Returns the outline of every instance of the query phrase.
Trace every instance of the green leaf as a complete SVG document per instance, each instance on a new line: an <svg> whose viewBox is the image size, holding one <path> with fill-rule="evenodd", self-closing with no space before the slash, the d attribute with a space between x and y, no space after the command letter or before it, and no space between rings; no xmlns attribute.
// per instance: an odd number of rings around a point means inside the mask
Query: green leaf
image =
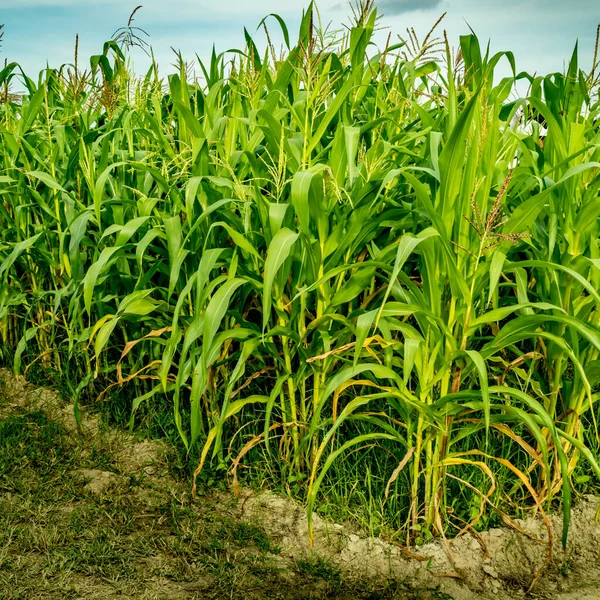
<svg viewBox="0 0 600 600"><path fill-rule="evenodd" d="M51 189L67 193L65 189L48 173L43 172L39 171L30 171L26 173L29 176L39 180Z"/></svg>
<svg viewBox="0 0 600 600"><path fill-rule="evenodd" d="M220 327L222 321L229 308L231 298L237 289L246 282L245 280L237 278L225 282L217 291L211 299L206 309L205 316L205 321L206 325L203 338L203 352L204 360L207 359L216 334Z"/></svg>
<svg viewBox="0 0 600 600"><path fill-rule="evenodd" d="M269 322L272 302L272 291L275 278L279 270L289 256L292 247L298 238L298 234L293 232L287 228L281 228L274 237L269 246L265 263L264 276L263 299L263 334L266 329Z"/></svg>

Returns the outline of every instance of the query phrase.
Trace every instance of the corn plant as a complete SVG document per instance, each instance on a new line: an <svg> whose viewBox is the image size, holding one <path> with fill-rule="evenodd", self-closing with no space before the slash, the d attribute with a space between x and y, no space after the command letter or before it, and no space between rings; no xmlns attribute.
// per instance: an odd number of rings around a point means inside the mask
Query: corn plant
<svg viewBox="0 0 600 600"><path fill-rule="evenodd" d="M281 487L305 494L310 516L329 473L367 447L394 457L384 485L375 490L383 504L394 493L407 540L474 528L492 510L516 528L497 478L509 472L511 495L545 515L560 494L566 543L575 469L582 457L596 475L600 331L598 99L596 78L579 69L576 49L567 73L535 78L517 71L512 53L484 54L475 35L462 36L458 55L431 32L420 47L415 35L378 50L372 40L378 21L372 1L357 5L347 32L323 31L312 3L304 13L295 43L283 19L274 14L261 22L269 41L264 53L246 30L246 47L229 58L216 52L199 66L204 78L192 80L188 63L178 54L175 72L162 81L155 63L142 78L128 70L127 39L108 41L84 71L76 49L74 64L43 71L35 82L11 62L0 73L0 87L19 77L28 90L21 104L7 100L0 105L0 330L4 358L21 374L36 363L65 375L75 398L92 393L110 403L117 388L132 398L131 426L143 408L166 397L172 406L174 425L188 453L199 447L198 476L208 463L228 469L236 486L241 463L263 463ZM457 525L448 494L459 488L476 508ZM269 27L280 27L285 49L279 57L270 43ZM513 100L514 84L525 77L531 82L528 97ZM509 62L513 76L498 81L493 74L499 61Z"/></svg>

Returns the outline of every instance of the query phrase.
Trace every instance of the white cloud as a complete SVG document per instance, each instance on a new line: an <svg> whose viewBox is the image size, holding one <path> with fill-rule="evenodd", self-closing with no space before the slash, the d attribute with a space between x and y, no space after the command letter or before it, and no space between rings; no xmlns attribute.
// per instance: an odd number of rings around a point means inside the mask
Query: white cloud
<svg viewBox="0 0 600 600"><path fill-rule="evenodd" d="M442 0L380 0L377 3L378 13L385 15L399 15L407 12L422 11L430 11L434 9L438 9L442 4Z"/></svg>
<svg viewBox="0 0 600 600"><path fill-rule="evenodd" d="M260 19L272 12L281 14L287 22L291 38L295 37L300 17L309 0L222 0L134 0L126 3L122 0L0 0L0 21L7 24L2 56L22 63L28 72L36 73L48 61L52 66L71 60L71 47L76 33L80 33L81 56L97 53L103 41L125 23L131 11L138 3L142 5L134 24L147 30L159 61L166 71L172 59L170 45L180 49L186 58L193 59L196 52L202 57L208 56L214 41L217 51L244 46L243 30L244 25L253 36ZM385 0L378 0L378 7L383 14L382 25L389 28L377 33L377 42L382 48L389 32L406 36L406 26L414 27L419 37L424 37L443 10L449 12L440 27L439 33L446 29L452 46L458 46L460 36L469 33L469 25L476 31L483 49L491 38L491 51L510 50L516 55L518 69L540 73L561 70L570 56L576 39L580 40L581 65L585 70L590 64L598 15L596 5L588 0L571 0L568 4L560 0ZM325 24L334 16L334 26L346 21L349 13L348 0L317 0ZM272 33L277 36L278 26L273 20Z"/></svg>

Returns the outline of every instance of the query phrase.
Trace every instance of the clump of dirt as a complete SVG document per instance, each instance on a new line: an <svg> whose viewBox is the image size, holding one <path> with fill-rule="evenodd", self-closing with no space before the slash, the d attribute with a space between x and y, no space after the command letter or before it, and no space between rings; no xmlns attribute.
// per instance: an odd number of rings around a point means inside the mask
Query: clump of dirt
<svg viewBox="0 0 600 600"><path fill-rule="evenodd" d="M97 469L80 469L75 471L75 473L83 478L87 482L84 487L84 490L97 495L109 492L113 488L119 485L121 478L113 472L104 471Z"/></svg>

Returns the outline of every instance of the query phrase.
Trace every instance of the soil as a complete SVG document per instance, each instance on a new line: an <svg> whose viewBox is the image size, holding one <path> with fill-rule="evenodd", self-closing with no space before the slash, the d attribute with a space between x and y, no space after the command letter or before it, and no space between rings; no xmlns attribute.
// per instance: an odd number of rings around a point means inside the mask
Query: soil
<svg viewBox="0 0 600 600"><path fill-rule="evenodd" d="M550 515L550 533L540 517L515 522L518 529L500 528L409 549L367 536L350 525L328 522L314 514L314 546L309 545L306 509L291 500L266 491L258 493L243 489L239 496L212 489L193 502L188 482L177 481L168 468L168 449L159 441L137 439L120 430L104 427L96 415L83 414L82 428L77 427L71 406L50 390L33 386L0 370L0 425L7 419L42 413L65 430L65 449L44 481L35 479L40 469L26 470L33 465L31 440L24 438L18 459L25 467L16 471L15 481L0 479L0 586L0 598L162 598L169 599L208 598L369 598L517 600L523 598L567 600L600 600L600 498L589 496L579 499L574 508L566 551L561 547L562 516Z"/></svg>
<svg viewBox="0 0 600 600"><path fill-rule="evenodd" d="M262 522L267 532L279 546L285 556L296 557L313 551L340 567L342 571L367 579L394 579L409 583L416 589L437 587L457 600L480 598L499 600L514 600L520 598L550 598L558 600L600 600L600 528L597 523L600 506L600 498L588 496L581 499L573 511L567 548L563 550L561 545L562 521L561 516L550 516L554 541L551 561L545 566L548 555L548 533L541 519L518 520L517 524L524 533L505 528L495 528L477 535L466 534L445 543L437 541L410 550L381 540L366 537L346 526L327 522L313 514L314 544L312 550L306 537L307 521L306 510L289 499L267 492L257 495L250 492L242 496L239 515L250 522ZM538 575L537 581L530 593L527 592Z"/></svg>

